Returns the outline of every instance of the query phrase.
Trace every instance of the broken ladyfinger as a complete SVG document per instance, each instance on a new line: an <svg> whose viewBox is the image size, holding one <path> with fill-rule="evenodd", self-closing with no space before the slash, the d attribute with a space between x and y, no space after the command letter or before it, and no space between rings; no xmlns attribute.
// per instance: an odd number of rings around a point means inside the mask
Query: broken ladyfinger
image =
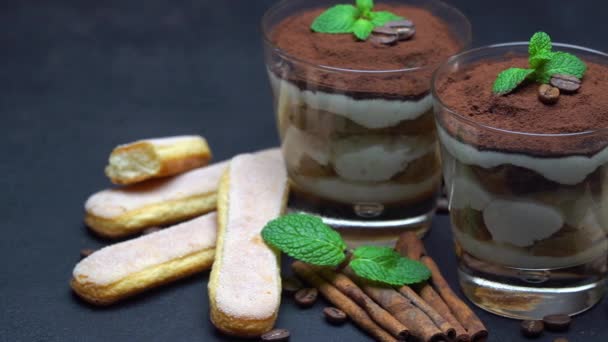
<svg viewBox="0 0 608 342"><path fill-rule="evenodd" d="M173 137L159 138L141 140L116 147L112 152L109 158L109 164L104 171L113 183L126 185L143 181L149 179L170 176L206 165L211 160L211 152L205 139L199 136L177 136Z"/></svg>

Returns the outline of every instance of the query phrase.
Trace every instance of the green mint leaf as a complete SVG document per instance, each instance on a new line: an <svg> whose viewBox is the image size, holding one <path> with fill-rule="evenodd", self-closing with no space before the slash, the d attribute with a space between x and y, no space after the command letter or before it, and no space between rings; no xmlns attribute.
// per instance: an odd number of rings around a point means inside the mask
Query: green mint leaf
<svg viewBox="0 0 608 342"><path fill-rule="evenodd" d="M323 266L337 266L344 260L346 245L338 233L325 224L317 217L304 214L289 214L271 221L265 226L261 233L262 237L266 242L282 251L292 257L307 263Z"/></svg>
<svg viewBox="0 0 608 342"><path fill-rule="evenodd" d="M501 72L497 77L493 85L493 92L496 94L503 95L508 93L515 89L519 85L529 76L535 71L532 69L510 68Z"/></svg>
<svg viewBox="0 0 608 342"><path fill-rule="evenodd" d="M416 283L428 279L431 275L430 270L423 264L417 261L405 258L401 256L391 248L385 247L362 246L354 250L352 259L349 265L358 276L375 281L397 286Z"/></svg>
<svg viewBox="0 0 608 342"><path fill-rule="evenodd" d="M536 32L531 38L529 43L529 47L528 49L530 57L532 57L538 54L545 53L550 53L552 49L552 45L550 36L544 32Z"/></svg>
<svg viewBox="0 0 608 342"><path fill-rule="evenodd" d="M376 27L385 25L387 22L399 20L405 19L404 18L387 11L378 11L376 12L372 12L370 16L371 18L372 24Z"/></svg>
<svg viewBox="0 0 608 342"><path fill-rule="evenodd" d="M368 12L372 10L374 6L374 4L373 0L356 0L356 7L362 12Z"/></svg>
<svg viewBox="0 0 608 342"><path fill-rule="evenodd" d="M322 13L315 19L311 25L311 29L315 32L324 33L349 33L353 32L353 27L357 19L360 15L360 11L355 7L351 5L335 5Z"/></svg>
<svg viewBox="0 0 608 342"><path fill-rule="evenodd" d="M358 19L355 23L352 28L355 35L359 40L366 40L374 29L374 26L371 21L370 21L366 19Z"/></svg>
<svg viewBox="0 0 608 342"><path fill-rule="evenodd" d="M565 74L574 76L581 79L586 71L587 67L584 62L574 55L566 52L554 52L549 60L536 70L535 77L538 82L544 83L548 83L551 78L554 74Z"/></svg>
<svg viewBox="0 0 608 342"><path fill-rule="evenodd" d="M535 69L542 67L542 65L548 61L552 58L554 53L552 52L540 52L535 55L530 55L529 58L529 62L530 68Z"/></svg>

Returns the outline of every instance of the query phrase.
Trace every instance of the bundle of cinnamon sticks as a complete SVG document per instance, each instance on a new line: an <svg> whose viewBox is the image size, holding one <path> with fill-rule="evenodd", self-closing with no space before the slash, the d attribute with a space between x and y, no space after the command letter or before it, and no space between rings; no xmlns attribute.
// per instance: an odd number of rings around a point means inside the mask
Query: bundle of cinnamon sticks
<svg viewBox="0 0 608 342"><path fill-rule="evenodd" d="M486 328L474 313L452 290L442 275L433 259L427 255L423 245L414 232L406 232L400 236L395 248L401 255L420 261L431 270L432 276L428 281L412 286L404 286L397 288L380 285L358 277L348 268L337 270L310 265L296 260L291 266L298 276L318 289L325 298L346 313L350 319L378 341L400 341L412 338L419 341L486 341L488 334Z"/></svg>

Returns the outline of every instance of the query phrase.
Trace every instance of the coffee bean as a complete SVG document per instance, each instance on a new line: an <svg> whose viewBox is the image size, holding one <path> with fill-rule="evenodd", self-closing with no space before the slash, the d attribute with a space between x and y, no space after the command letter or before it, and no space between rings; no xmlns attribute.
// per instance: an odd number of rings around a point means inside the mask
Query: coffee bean
<svg viewBox="0 0 608 342"><path fill-rule="evenodd" d="M303 285L297 278L293 277L287 277L282 280L282 289L284 293L292 295L302 288L304 286Z"/></svg>
<svg viewBox="0 0 608 342"><path fill-rule="evenodd" d="M447 198L443 196L442 196L438 198L436 202L437 209L437 213L443 214L448 213L449 213L449 207Z"/></svg>
<svg viewBox="0 0 608 342"><path fill-rule="evenodd" d="M543 323L547 330L554 331L567 331L571 323L571 317L566 314L554 314L543 317Z"/></svg>
<svg viewBox="0 0 608 342"><path fill-rule="evenodd" d="M539 88L538 93L538 97L541 102L548 105L556 103L558 101L560 93L559 89L546 84L542 84Z"/></svg>
<svg viewBox="0 0 608 342"><path fill-rule="evenodd" d="M318 292L316 288L304 288L297 291L294 296L295 301L299 306L304 308L312 306L315 303L318 296Z"/></svg>
<svg viewBox="0 0 608 342"><path fill-rule="evenodd" d="M521 322L521 331L524 336L529 337L537 337L541 335L544 329L544 325L542 321L538 320L525 320Z"/></svg>
<svg viewBox="0 0 608 342"><path fill-rule="evenodd" d="M96 251L95 249L85 248L86 249L81 249L80 254L81 259L83 259L94 253Z"/></svg>
<svg viewBox="0 0 608 342"><path fill-rule="evenodd" d="M411 20L403 19L401 20L396 20L387 22L384 26L391 28L397 28L401 27L406 28L413 28L415 27L413 22Z"/></svg>
<svg viewBox="0 0 608 342"><path fill-rule="evenodd" d="M554 74L551 78L549 83L553 86L558 88L562 91L566 93L571 93L575 92L579 89L581 85L581 81L576 77L571 75L561 74Z"/></svg>
<svg viewBox="0 0 608 342"><path fill-rule="evenodd" d="M376 34L380 34L389 36L394 35L396 36L397 34L397 30L393 28L386 26L380 26L373 29L372 33Z"/></svg>
<svg viewBox="0 0 608 342"><path fill-rule="evenodd" d="M338 325L339 324L343 324L347 319L347 315L341 310L337 308L333 307L326 307L323 311L324 314L326 319L329 323Z"/></svg>
<svg viewBox="0 0 608 342"><path fill-rule="evenodd" d="M142 231L141 235L146 235L157 232L163 229L159 227L150 227Z"/></svg>
<svg viewBox="0 0 608 342"><path fill-rule="evenodd" d="M397 34L393 35L373 34L370 40L372 43L377 44L389 45L393 44L398 41L398 36L396 35Z"/></svg>
<svg viewBox="0 0 608 342"><path fill-rule="evenodd" d="M554 341L552 342L569 342L567 338L561 337L554 339Z"/></svg>
<svg viewBox="0 0 608 342"><path fill-rule="evenodd" d="M264 334L260 337L262 341L270 341L275 342L284 341L288 341L290 336L290 332L286 329L274 329Z"/></svg>
<svg viewBox="0 0 608 342"><path fill-rule="evenodd" d="M403 27L404 28L398 27L397 30L398 39L401 40L407 40L414 36L415 32L416 32L415 28L411 28Z"/></svg>

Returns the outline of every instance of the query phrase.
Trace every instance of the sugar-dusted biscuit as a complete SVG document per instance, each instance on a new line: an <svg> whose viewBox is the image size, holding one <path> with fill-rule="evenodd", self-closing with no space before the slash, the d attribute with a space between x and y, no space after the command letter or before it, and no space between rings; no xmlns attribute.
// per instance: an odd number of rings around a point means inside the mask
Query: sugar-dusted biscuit
<svg viewBox="0 0 608 342"><path fill-rule="evenodd" d="M283 160L278 149L253 155L241 155L233 158L228 169L222 178L218 194L218 232L217 251L208 286L212 322L220 330L231 335L247 337L258 336L272 329L278 313L281 288L278 252L266 245L260 234L267 222L281 215L285 207L288 191L287 178Z"/></svg>
<svg viewBox="0 0 608 342"><path fill-rule="evenodd" d="M74 269L71 286L78 295L88 302L99 305L106 305L144 291L176 280L207 269L211 266L215 252L217 221L216 212L208 214L163 230L109 246L95 252L78 263Z"/></svg>
<svg viewBox="0 0 608 342"><path fill-rule="evenodd" d="M173 137L159 138L141 140L116 147L112 152L109 158L109 164L104 171L114 184L132 184L148 179L170 176L206 165L211 160L211 152L205 139L199 136L177 136Z"/></svg>
<svg viewBox="0 0 608 342"><path fill-rule="evenodd" d="M98 192L89 197L85 204L85 222L96 233L103 236L113 238L125 236L139 232L150 226L161 226L181 221L212 211L216 208L217 188L221 177L229 162L221 162L212 165L190 171L176 176L151 180L141 183L114 189L109 189Z"/></svg>

